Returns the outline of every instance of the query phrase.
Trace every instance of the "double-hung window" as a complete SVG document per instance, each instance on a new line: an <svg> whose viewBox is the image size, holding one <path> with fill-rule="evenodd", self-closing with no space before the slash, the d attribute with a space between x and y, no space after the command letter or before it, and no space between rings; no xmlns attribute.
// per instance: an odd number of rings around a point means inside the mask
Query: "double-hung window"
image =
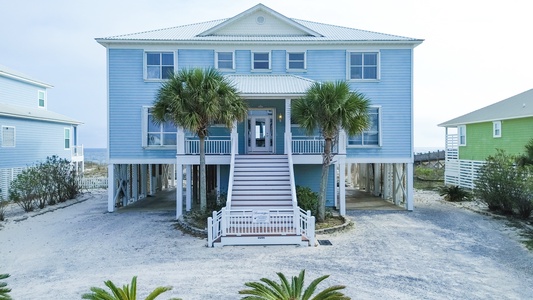
<svg viewBox="0 0 533 300"><path fill-rule="evenodd" d="M493 137L496 138L500 138L502 133L501 130L502 130L501 125L501 121L494 121L493 124Z"/></svg>
<svg viewBox="0 0 533 300"><path fill-rule="evenodd" d="M47 107L46 106L46 104L45 99L46 95L45 91L38 91L38 107L43 108Z"/></svg>
<svg viewBox="0 0 533 300"><path fill-rule="evenodd" d="M375 80L379 79L379 52L349 52L349 80Z"/></svg>
<svg viewBox="0 0 533 300"><path fill-rule="evenodd" d="M368 113L369 117L369 127L359 134L352 136L348 136L348 146L381 146L381 116L380 118L381 111L381 107L369 107Z"/></svg>
<svg viewBox="0 0 533 300"><path fill-rule="evenodd" d="M1 147L15 147L15 127L11 126L2 126L1 129Z"/></svg>
<svg viewBox="0 0 533 300"><path fill-rule="evenodd" d="M216 52L216 55L215 60L217 65L216 66L217 69L233 70L234 68L234 53L232 52Z"/></svg>
<svg viewBox="0 0 533 300"><path fill-rule="evenodd" d="M270 70L271 66L270 57L270 52L253 52L252 55L252 69L255 70Z"/></svg>
<svg viewBox="0 0 533 300"><path fill-rule="evenodd" d="M70 128L64 128L64 149L70 149L71 145L71 133Z"/></svg>
<svg viewBox="0 0 533 300"><path fill-rule="evenodd" d="M305 52L287 52L287 70L305 70L306 68L306 57Z"/></svg>
<svg viewBox="0 0 533 300"><path fill-rule="evenodd" d="M466 126L464 125L460 125L459 127L458 125L459 142L459 146L466 146Z"/></svg>
<svg viewBox="0 0 533 300"><path fill-rule="evenodd" d="M161 123L155 122L152 113L152 109L148 107L144 107L143 110L143 137L142 146L150 148L151 147L176 146L177 133L177 129L175 125L170 122Z"/></svg>
<svg viewBox="0 0 533 300"><path fill-rule="evenodd" d="M174 71L174 52L145 52L146 58L146 79L151 80L161 80L170 78L170 77Z"/></svg>

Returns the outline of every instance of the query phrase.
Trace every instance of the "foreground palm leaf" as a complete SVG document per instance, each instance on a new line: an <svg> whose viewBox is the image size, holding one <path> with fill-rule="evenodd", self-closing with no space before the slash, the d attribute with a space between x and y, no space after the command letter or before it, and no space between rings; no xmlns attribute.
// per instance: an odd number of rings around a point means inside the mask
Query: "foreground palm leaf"
<svg viewBox="0 0 533 300"><path fill-rule="evenodd" d="M7 283L3 282L0 282L0 300L9 300L13 299L8 295L11 290L12 289L7 288ZM8 274L0 274L0 280L6 279L7 278L11 276Z"/></svg>
<svg viewBox="0 0 533 300"><path fill-rule="evenodd" d="M204 142L209 133L207 128L214 124L222 124L226 127L231 129L234 121L242 121L247 115L247 106L232 83L217 70L211 68L206 70L198 69L183 69L171 76L168 80L164 82L159 91L152 111L155 122L171 122L175 125L191 132L198 136L200 144L200 208L205 211L207 202L206 196L205 146Z"/></svg>
<svg viewBox="0 0 533 300"><path fill-rule="evenodd" d="M277 274L280 280L280 283L278 283L266 278L261 278L259 282L248 282L244 285L252 289L242 290L238 294L249 295L241 299L252 300L340 300L351 299L338 291L345 288L345 286L337 285L329 287L320 292L312 298L319 283L329 277L329 275L325 275L313 280L311 284L304 290L304 284L305 270L302 270L299 275L292 277L291 281L287 280L286 276L279 272Z"/></svg>
<svg viewBox="0 0 533 300"><path fill-rule="evenodd" d="M87 293L82 295L82 299L97 300L137 300L136 290L137 290L136 284L137 276L134 276L131 281L131 285L124 285L121 289L117 287L114 283L109 280L104 282L107 287L111 290L111 293L101 288L95 287L89 288L93 293ZM152 300L161 294L172 289L172 287L169 286L165 287L158 287L147 296L144 300ZM180 299L174 298L170 300L178 300Z"/></svg>
<svg viewBox="0 0 533 300"><path fill-rule="evenodd" d="M363 94L356 92L350 90L350 85L344 81L333 82L314 83L307 91L305 96L295 101L292 107L292 115L297 122L304 129L308 135L315 135L318 130L324 139L323 162L320 186L319 201L317 220L319 222L323 222L325 218L326 190L329 168L333 160L334 154L332 150L334 143L338 141L339 132L342 128L350 136L360 133L370 125L368 114L369 101Z"/></svg>

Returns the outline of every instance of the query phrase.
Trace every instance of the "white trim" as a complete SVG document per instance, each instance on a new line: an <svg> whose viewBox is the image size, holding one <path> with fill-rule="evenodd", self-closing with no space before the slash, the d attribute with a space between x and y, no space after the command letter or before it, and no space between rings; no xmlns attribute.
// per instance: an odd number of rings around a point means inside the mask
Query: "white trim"
<svg viewBox="0 0 533 300"><path fill-rule="evenodd" d="M69 146L64 148L64 150L70 150L72 147L72 131L70 127L66 127L64 128L63 139L63 146L65 146L66 138L67 140L66 134L67 136L67 129L68 131L68 138Z"/></svg>
<svg viewBox="0 0 533 300"><path fill-rule="evenodd" d="M37 95L38 105L36 105L40 108L45 109L47 108L47 95L46 90L39 90L37 91ZM43 106L40 105L40 101L41 99L40 94L42 93L43 95Z"/></svg>
<svg viewBox="0 0 533 300"><path fill-rule="evenodd" d="M12 148L16 147L16 127L14 126L1 126L0 141L0 147L7 148ZM13 129L13 135L12 146L8 145L8 146L5 145L4 140L4 130L8 130L6 129L11 128Z"/></svg>
<svg viewBox="0 0 533 300"><path fill-rule="evenodd" d="M381 71L380 73L381 65L381 51L379 50L365 49L359 49L355 50L347 50L346 53L346 77L348 81L353 82L377 82L381 80ZM368 79L364 78L358 79L352 79L351 76L351 54L354 53L363 53L361 54L370 53L375 53L377 54L376 61L376 78L372 78ZM364 76L364 70L363 72L362 76L363 74Z"/></svg>
<svg viewBox="0 0 533 300"><path fill-rule="evenodd" d="M307 51L286 51L286 71L291 72L305 72L307 69ZM303 60L304 65L303 69L301 68L290 68L290 62L289 55L291 54L302 54L304 55Z"/></svg>
<svg viewBox="0 0 533 300"><path fill-rule="evenodd" d="M493 138L500 138L502 135L502 122L500 121L493 121Z"/></svg>
<svg viewBox="0 0 533 300"><path fill-rule="evenodd" d="M236 67L235 56L235 51L223 51L215 50L215 60L214 65L215 63L215 68L221 71L226 72L231 71L235 71ZM231 53L232 55L232 68L220 68L218 64L219 63L218 56L219 53Z"/></svg>
<svg viewBox="0 0 533 300"><path fill-rule="evenodd" d="M272 55L271 50L266 51L254 50L255 51L251 51L251 71L254 72L271 72L272 70L271 63L272 65ZM254 63L255 59L254 58L254 54L266 54L264 53L268 54L268 69L257 69L254 67Z"/></svg>
<svg viewBox="0 0 533 300"><path fill-rule="evenodd" d="M144 81L149 82L163 82L167 80L168 79L163 79L163 76L161 68L160 71L160 78L148 78L147 66L147 54L150 53L159 53L161 61L160 62L160 67L164 66L163 65L161 54L164 53L172 53L173 57L173 71L175 72L177 69L177 58L178 54L176 50L150 50L144 49L143 52L143 77Z"/></svg>

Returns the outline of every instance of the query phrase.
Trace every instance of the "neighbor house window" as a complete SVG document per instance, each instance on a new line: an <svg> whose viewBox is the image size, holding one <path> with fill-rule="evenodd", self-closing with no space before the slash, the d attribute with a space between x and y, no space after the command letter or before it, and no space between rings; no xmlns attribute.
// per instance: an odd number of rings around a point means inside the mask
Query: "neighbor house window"
<svg viewBox="0 0 533 300"><path fill-rule="evenodd" d="M158 124L154 119L151 108L144 107L143 138L142 146L147 147L176 146L177 132L177 128L171 122L167 122Z"/></svg>
<svg viewBox="0 0 533 300"><path fill-rule="evenodd" d="M306 58L305 52L288 52L287 55L287 69L290 70L302 70L306 69L306 62L305 58Z"/></svg>
<svg viewBox="0 0 533 300"><path fill-rule="evenodd" d="M71 137L70 128L64 128L64 148L66 149L70 149L71 143Z"/></svg>
<svg viewBox="0 0 533 300"><path fill-rule="evenodd" d="M168 79L174 71L174 52L146 52L146 79L159 80L164 79Z"/></svg>
<svg viewBox="0 0 533 300"><path fill-rule="evenodd" d="M369 119L370 123L368 128L361 133L353 136L348 136L348 146L381 146L381 116L380 118L381 108L379 107L370 107L368 111Z"/></svg>
<svg viewBox="0 0 533 300"><path fill-rule="evenodd" d="M234 69L234 56L233 52L216 52L216 56L215 60L217 64L216 68L221 69L227 69L231 70Z"/></svg>
<svg viewBox="0 0 533 300"><path fill-rule="evenodd" d="M501 121L494 121L493 124L493 136L494 138L498 138L501 137Z"/></svg>
<svg viewBox="0 0 533 300"><path fill-rule="evenodd" d="M38 91L38 106L42 108L44 108L46 104L45 101L45 92L43 91Z"/></svg>
<svg viewBox="0 0 533 300"><path fill-rule="evenodd" d="M367 80L378 79L378 65L379 57L378 52L349 52L349 79L356 80Z"/></svg>
<svg viewBox="0 0 533 300"><path fill-rule="evenodd" d="M270 52L253 52L252 55L252 69L257 70L268 70L271 68L270 65Z"/></svg>
<svg viewBox="0 0 533 300"><path fill-rule="evenodd" d="M1 142L1 147L15 147L15 127L9 126L2 126L1 129L1 138L2 144Z"/></svg>
<svg viewBox="0 0 533 300"><path fill-rule="evenodd" d="M466 126L464 125L460 125L462 126L458 126L459 140L459 145L462 146L466 146Z"/></svg>

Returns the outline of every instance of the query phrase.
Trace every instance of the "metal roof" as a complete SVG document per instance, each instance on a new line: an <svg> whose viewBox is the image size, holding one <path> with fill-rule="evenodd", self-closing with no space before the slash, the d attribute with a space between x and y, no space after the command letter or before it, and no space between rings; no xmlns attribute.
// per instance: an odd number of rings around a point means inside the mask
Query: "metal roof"
<svg viewBox="0 0 533 300"><path fill-rule="evenodd" d="M21 106L0 103L0 116L14 117L19 118L32 119L36 120L52 122L69 124L76 125L83 124L82 122L75 120L63 115L50 111L44 109L36 108L32 108Z"/></svg>
<svg viewBox="0 0 533 300"><path fill-rule="evenodd" d="M531 89L506 99L498 102L445 122L437 125L441 127L451 127L468 124L475 123L494 121L529 117L533 117L533 89Z"/></svg>
<svg viewBox="0 0 533 300"><path fill-rule="evenodd" d="M46 88L50 88L53 86L51 85L35 79L30 78L29 76L19 72L11 69L3 65L0 65L0 76L2 76L7 77L26 82L39 86Z"/></svg>
<svg viewBox="0 0 533 300"><path fill-rule="evenodd" d="M232 82L233 82L238 91L244 96L249 95L287 95L300 96L304 95L307 90L314 82L313 80L293 75L225 75Z"/></svg>
<svg viewBox="0 0 533 300"><path fill-rule="evenodd" d="M232 18L211 21L162 29L122 35L100 38L95 38L98 42L103 44L115 42L151 42L155 41L178 42L253 42L270 42L349 42L400 42L412 44L419 44L424 40L351 28L295 19L288 18L272 10L265 6L256 6L251 9L263 9L271 11L281 18L285 18L287 24L293 24L307 30L310 34L306 35L287 36L285 35L218 35L214 34L219 26L224 26L226 21L231 21L245 13L251 10L250 9Z"/></svg>

